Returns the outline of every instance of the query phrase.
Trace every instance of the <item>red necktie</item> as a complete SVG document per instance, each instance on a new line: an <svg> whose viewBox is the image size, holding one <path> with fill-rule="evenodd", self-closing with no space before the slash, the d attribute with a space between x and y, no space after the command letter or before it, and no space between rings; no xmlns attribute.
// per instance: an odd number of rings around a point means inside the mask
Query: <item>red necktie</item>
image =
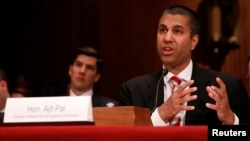
<svg viewBox="0 0 250 141"><path fill-rule="evenodd" d="M179 113L175 114L172 118L169 119L170 125L176 126L180 126L180 124L181 120L179 116L176 115ZM172 86L172 94L174 91L175 87L181 84L181 81L178 77L175 76L171 77L171 78L170 82Z"/></svg>
<svg viewBox="0 0 250 141"><path fill-rule="evenodd" d="M172 83L172 93L174 91L175 87L179 85L181 82L181 81L178 77L174 76L173 76L169 79L171 79L170 83Z"/></svg>

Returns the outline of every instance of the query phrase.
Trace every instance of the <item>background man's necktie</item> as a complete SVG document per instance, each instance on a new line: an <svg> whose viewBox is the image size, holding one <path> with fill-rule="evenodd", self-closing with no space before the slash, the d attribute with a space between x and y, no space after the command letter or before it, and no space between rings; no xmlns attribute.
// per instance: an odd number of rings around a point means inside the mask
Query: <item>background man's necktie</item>
<svg viewBox="0 0 250 141"><path fill-rule="evenodd" d="M172 90L170 91L173 93L176 87L177 86L181 84L181 81L178 77L174 76L172 78L171 76L170 82ZM170 125L176 126L180 126L181 119L179 115L177 114L179 113L175 114L172 118L169 119Z"/></svg>

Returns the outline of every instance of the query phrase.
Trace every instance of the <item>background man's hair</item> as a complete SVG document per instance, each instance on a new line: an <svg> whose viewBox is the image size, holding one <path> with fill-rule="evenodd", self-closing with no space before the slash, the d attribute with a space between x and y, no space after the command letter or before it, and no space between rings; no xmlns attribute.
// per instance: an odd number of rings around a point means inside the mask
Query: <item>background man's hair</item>
<svg viewBox="0 0 250 141"><path fill-rule="evenodd" d="M71 64L73 64L78 55L80 55L80 54L96 58L97 60L97 72L100 73L102 72L103 68L103 60L99 52L96 48L89 46L85 46L77 48L76 48L73 53L72 56L71 60Z"/></svg>

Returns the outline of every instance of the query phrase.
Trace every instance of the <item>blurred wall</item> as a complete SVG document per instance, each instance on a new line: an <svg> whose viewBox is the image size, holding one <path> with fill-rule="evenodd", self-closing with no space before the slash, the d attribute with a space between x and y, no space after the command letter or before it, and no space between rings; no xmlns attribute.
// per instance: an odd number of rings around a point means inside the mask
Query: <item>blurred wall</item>
<svg viewBox="0 0 250 141"><path fill-rule="evenodd" d="M142 75L157 70L161 68L161 63L156 52L155 45L157 26L161 13L165 8L173 4L182 4L188 6L194 10L196 10L201 0L191 0L193 1L179 0L170 1L162 0L150 0L146 1L142 0L78 0L72 1L62 0L58 1L45 0L41 1L24 2L22 1L12 2L6 2L4 10L4 24L3 28L4 32L4 41L2 45L0 60L0 65L7 70L12 80L18 72L23 71L28 72L37 89L36 96L44 96L47 94L40 91L41 87L48 85L55 86L60 91L56 91L55 95L60 95L66 87L68 80L68 73L69 57L71 52L75 47L85 45L93 45L100 49L104 60L104 71L101 80L97 85L97 91L101 94L115 99L119 99L119 92L122 82L138 75ZM241 0L240 4L239 39L240 47L227 55L221 71L238 76L245 81L246 71L247 57L250 53L250 40L248 39L250 32L248 26L250 24L249 11L250 1L246 0Z"/></svg>

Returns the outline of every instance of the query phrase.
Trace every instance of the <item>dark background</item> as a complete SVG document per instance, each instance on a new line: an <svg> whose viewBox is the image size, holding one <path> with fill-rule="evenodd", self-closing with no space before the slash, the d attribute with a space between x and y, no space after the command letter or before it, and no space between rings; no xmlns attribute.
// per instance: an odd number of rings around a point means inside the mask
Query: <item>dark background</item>
<svg viewBox="0 0 250 141"><path fill-rule="evenodd" d="M2 52L1 50L0 66L7 72L10 82L10 90L14 89L15 80L18 75L26 75L32 83L32 87L34 90L33 96L44 96L63 95L66 86L69 81L68 74L69 59L72 51L75 47L86 45L98 47L98 9L92 5L87 3L83 0L75 1L73 2L65 0L41 0L35 1L32 0L28 1L5 1L2 5L4 8L3 29Z"/></svg>
<svg viewBox="0 0 250 141"><path fill-rule="evenodd" d="M2 38L0 56L0 67L4 68L10 79L10 87L13 87L15 78L20 74L26 74L30 79L34 92L33 96L51 96L64 95L64 91L69 81L68 74L69 59L72 51L76 47L86 45L90 45L94 46L100 50L104 59L104 71L100 81L96 86L95 90L102 95L116 99L118 100L121 83L135 76L145 74L157 70L161 68L161 64L156 52L155 45L157 25L162 11L167 7L173 4L182 4L187 6L194 10L198 9L201 0L194 0L190 1L182 0L175 0L171 1L161 0L151 0L147 1L143 0L49 0L37 0L19 1L8 1L0 2L3 8L2 31ZM245 78L244 63L241 71L238 73L227 71L242 78ZM247 58L247 54L243 47L238 49L246 54L242 56L243 60ZM216 59L209 58L210 62L216 65Z"/></svg>

